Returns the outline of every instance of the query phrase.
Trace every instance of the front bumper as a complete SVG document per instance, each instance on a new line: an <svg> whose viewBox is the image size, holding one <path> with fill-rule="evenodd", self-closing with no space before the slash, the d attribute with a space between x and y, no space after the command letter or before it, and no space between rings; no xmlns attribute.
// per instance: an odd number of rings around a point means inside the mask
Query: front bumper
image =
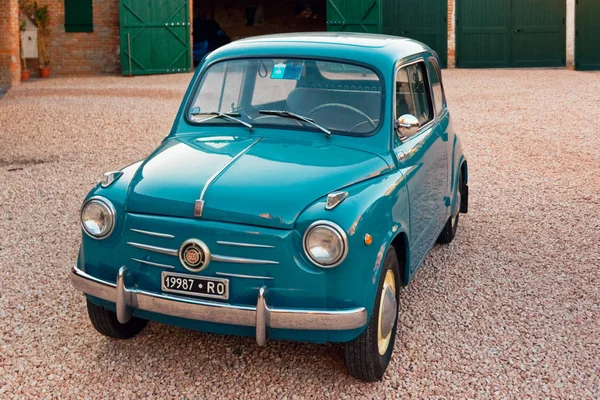
<svg viewBox="0 0 600 400"><path fill-rule="evenodd" d="M258 292L256 307L248 306L238 306L211 301L194 299L162 293L158 294L131 288L126 288L124 279L126 267L120 267L115 283L96 278L73 266L70 276L73 286L86 294L112 302L116 304L116 312L119 322L126 323L131 317L131 308L199 321L255 327L257 344L261 346L266 343L267 328L283 329L336 331L357 329L363 327L367 321L367 310L363 307L331 310L274 308L267 305L265 298L267 288L263 287Z"/></svg>

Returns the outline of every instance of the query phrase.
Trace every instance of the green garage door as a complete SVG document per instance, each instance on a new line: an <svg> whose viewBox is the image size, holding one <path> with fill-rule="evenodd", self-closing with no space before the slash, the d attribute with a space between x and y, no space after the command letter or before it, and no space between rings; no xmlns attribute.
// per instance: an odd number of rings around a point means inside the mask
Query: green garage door
<svg viewBox="0 0 600 400"><path fill-rule="evenodd" d="M382 33L381 20L381 5L380 0L327 0L326 12L327 20L327 31L345 32Z"/></svg>
<svg viewBox="0 0 600 400"><path fill-rule="evenodd" d="M565 65L566 41L565 25L566 11L566 0L457 0L457 54L456 62L458 67L548 67Z"/></svg>
<svg viewBox="0 0 600 400"><path fill-rule="evenodd" d="M383 32L387 34L407 37L417 40L426 44L438 53L443 67L446 67L447 61L447 0L383 0Z"/></svg>
<svg viewBox="0 0 600 400"><path fill-rule="evenodd" d="M188 0L120 0L120 32L121 66L124 75L135 75L182 72L191 70L190 20Z"/></svg>
<svg viewBox="0 0 600 400"><path fill-rule="evenodd" d="M578 0L576 7L576 25L575 64L577 69L582 70L600 70L600 0Z"/></svg>

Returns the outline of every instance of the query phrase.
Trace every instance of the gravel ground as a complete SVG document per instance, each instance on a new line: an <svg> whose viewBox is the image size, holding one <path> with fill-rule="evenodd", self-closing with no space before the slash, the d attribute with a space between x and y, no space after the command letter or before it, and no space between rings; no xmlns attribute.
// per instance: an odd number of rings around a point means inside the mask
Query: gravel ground
<svg viewBox="0 0 600 400"><path fill-rule="evenodd" d="M138 338L128 341L111 341L96 333L88 320L83 297L70 286L67 270L75 262L80 239L78 212L82 199L104 171L116 169L148 155L166 135L191 74L129 78L113 77L71 78L36 81L11 89L0 103L0 398L82 397L87 398L169 397L178 398L360 398L600 398L600 74L555 70L449 70L444 73L447 97L470 162L471 213L461 218L458 238L449 246L436 246L413 282L401 293L399 337L389 370L382 383L364 384L346 376L342 346L271 341L266 348L258 348L252 339L212 335L151 323Z"/></svg>

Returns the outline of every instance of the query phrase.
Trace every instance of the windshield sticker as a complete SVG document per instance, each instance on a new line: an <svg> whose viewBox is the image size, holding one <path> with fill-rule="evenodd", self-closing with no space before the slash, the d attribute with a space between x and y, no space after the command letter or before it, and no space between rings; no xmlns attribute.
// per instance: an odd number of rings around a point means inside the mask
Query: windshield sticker
<svg viewBox="0 0 600 400"><path fill-rule="evenodd" d="M286 64L282 63L274 65L271 75L271 79L297 80L300 80L304 66L304 62L290 62Z"/></svg>

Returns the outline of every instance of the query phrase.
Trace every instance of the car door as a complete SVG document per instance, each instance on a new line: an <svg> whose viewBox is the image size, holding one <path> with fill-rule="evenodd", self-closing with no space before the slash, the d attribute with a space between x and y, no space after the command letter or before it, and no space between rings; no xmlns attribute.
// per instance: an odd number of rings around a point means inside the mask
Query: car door
<svg viewBox="0 0 600 400"><path fill-rule="evenodd" d="M415 119L415 124L409 129L397 127L394 137L394 151L399 167L407 179L410 211L410 230L409 234L411 249L410 265L411 273L416 269L436 239L447 217L448 210L445 200L448 190L447 132L443 125L439 123L432 98L431 87L425 61L419 60L410 64L402 66L396 71L395 82L395 121L409 120L411 115Z"/></svg>

